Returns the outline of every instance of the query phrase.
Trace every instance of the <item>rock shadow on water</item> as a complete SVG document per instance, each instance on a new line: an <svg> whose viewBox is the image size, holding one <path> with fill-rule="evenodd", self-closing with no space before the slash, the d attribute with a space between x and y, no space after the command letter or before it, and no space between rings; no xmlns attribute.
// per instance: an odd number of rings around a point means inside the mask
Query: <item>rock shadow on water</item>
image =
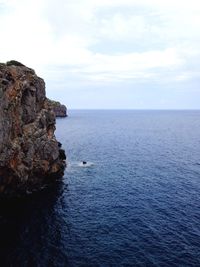
<svg viewBox="0 0 200 267"><path fill-rule="evenodd" d="M5 199L0 199L0 266L70 266L68 259L67 252L65 249L65 254L62 253L63 250L59 249L62 245L62 228L65 227L65 231L67 231L68 227L62 217L61 214L60 202L62 201L62 195L64 190L66 191L65 185L60 181L39 192L19 198Z"/></svg>

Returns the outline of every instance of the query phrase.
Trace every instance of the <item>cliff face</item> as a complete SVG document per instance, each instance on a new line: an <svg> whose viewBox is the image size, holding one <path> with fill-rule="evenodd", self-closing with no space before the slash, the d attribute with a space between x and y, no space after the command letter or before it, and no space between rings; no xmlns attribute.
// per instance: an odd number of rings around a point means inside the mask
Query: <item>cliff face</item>
<svg viewBox="0 0 200 267"><path fill-rule="evenodd" d="M54 135L55 127L55 114L48 105L45 93L45 82L35 74L34 70L26 67L18 62L12 61L5 64L0 64L0 195L14 195L40 189L45 184L63 175L65 166L65 153L61 148Z"/></svg>
<svg viewBox="0 0 200 267"><path fill-rule="evenodd" d="M67 117L67 110L66 106L61 104L60 102L56 101L55 101L48 99L48 103L50 107L51 107L54 112L56 117Z"/></svg>

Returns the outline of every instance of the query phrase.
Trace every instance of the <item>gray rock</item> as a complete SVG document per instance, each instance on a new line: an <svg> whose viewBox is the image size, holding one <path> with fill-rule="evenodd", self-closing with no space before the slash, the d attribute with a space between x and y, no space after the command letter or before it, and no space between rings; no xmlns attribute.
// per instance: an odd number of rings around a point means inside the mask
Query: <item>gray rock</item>
<svg viewBox="0 0 200 267"><path fill-rule="evenodd" d="M4 64L0 64L0 196L19 195L29 191L39 190L43 185L53 181L58 178L63 176L66 164L65 162L66 156L60 145L57 141L54 134L55 128L55 114L51 107L47 103L47 99L45 93L45 82L35 74L35 71L16 61L11 61L10 63Z"/></svg>
<svg viewBox="0 0 200 267"><path fill-rule="evenodd" d="M61 104L60 102L51 100L49 99L47 99L48 104L52 109L54 112L56 117L67 117L67 110L66 106Z"/></svg>

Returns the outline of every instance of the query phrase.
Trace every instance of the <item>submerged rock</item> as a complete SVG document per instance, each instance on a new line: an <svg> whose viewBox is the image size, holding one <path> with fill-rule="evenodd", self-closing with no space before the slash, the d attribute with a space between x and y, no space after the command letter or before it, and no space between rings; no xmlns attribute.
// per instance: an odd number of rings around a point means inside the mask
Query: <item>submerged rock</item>
<svg viewBox="0 0 200 267"><path fill-rule="evenodd" d="M54 134L55 128L55 115L51 108L47 103L47 99L45 93L45 84L43 79L39 78L33 70L16 61L11 61L5 64L0 63L0 195L15 195L40 189L45 184L63 176L66 163L65 162L66 157L64 152L61 148L61 144L56 139Z"/></svg>
<svg viewBox="0 0 200 267"><path fill-rule="evenodd" d="M56 117L67 117L67 110L66 106L61 104L60 102L51 100L49 99L47 99L48 103L53 110L55 114Z"/></svg>

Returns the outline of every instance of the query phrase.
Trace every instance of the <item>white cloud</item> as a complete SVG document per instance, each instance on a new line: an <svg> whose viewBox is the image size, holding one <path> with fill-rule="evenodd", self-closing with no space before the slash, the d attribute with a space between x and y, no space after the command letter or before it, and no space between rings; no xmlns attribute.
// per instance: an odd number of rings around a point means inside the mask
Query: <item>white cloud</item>
<svg viewBox="0 0 200 267"><path fill-rule="evenodd" d="M187 62L191 61L200 54L198 43L200 36L199 30L200 24L200 3L194 0L188 1L177 1L143 0L139 2L135 0L71 0L66 1L62 0L55 1L51 0L8 0L0 2L7 10L0 15L0 33L1 37L0 48L1 61L12 59L19 60L36 69L43 76L57 79L58 71L52 67L49 73L50 66L59 67L65 69L61 74L64 80L66 75L76 75L77 79L100 80L108 81L121 80L162 78L169 69L174 71L170 76L172 80L179 76L182 81L182 68L187 68ZM110 42L118 43L122 47L119 52L117 50L110 53L110 49L106 50L105 46L109 46ZM122 43L130 43L130 47L127 52ZM138 44L145 48L138 49ZM135 12L135 6L139 11ZM137 42L137 47L133 45Z"/></svg>
<svg viewBox="0 0 200 267"><path fill-rule="evenodd" d="M147 30L147 26L144 20L144 17L140 16L131 16L129 15L128 17L119 13L113 15L110 19L102 19L100 32L104 37L115 40L120 40L126 38L126 40L129 39L141 37L144 35Z"/></svg>
<svg viewBox="0 0 200 267"><path fill-rule="evenodd" d="M93 62L82 68L82 72L89 75L93 80L92 75L93 73L96 79L102 80L104 76L105 80L139 79L143 79L150 78L154 76L157 69L162 69L175 68L182 64L182 60L175 49L167 49L163 51L151 51L140 53L131 53L127 54L110 56L111 55L104 55L98 54L94 55ZM153 70L154 75L152 73Z"/></svg>

